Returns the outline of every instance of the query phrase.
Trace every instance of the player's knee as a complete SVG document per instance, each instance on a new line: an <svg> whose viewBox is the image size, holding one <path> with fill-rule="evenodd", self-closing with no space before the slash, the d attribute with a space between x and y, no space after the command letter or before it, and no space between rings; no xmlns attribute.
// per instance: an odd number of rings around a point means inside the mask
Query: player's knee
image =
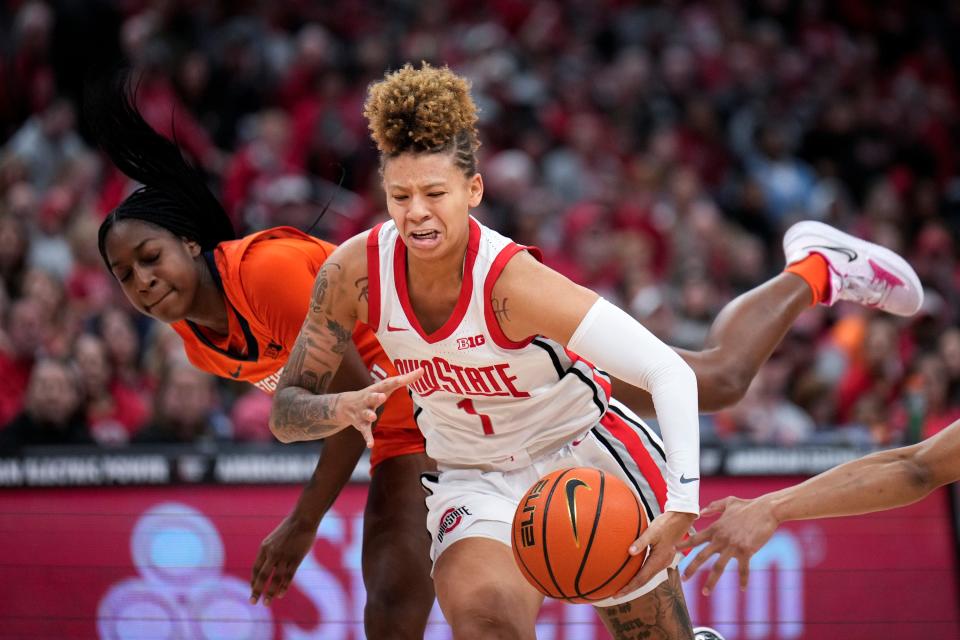
<svg viewBox="0 0 960 640"><path fill-rule="evenodd" d="M736 363L727 363L722 366L712 366L702 371L697 371L699 386L700 410L709 412L716 411L730 407L742 400L746 393L756 373L748 368Z"/></svg>
<svg viewBox="0 0 960 640"><path fill-rule="evenodd" d="M394 638L402 640L423 639L433 600L432 592L428 594L381 590L368 592L364 613L365 629L368 638Z"/></svg>
<svg viewBox="0 0 960 640"><path fill-rule="evenodd" d="M364 572L367 597L365 608L366 629L368 637L422 638L434 599L433 583L429 575L429 563L418 563L414 566L397 564L395 557L393 563L386 558L375 566L383 569L371 571L368 566ZM402 549L409 555L410 549Z"/></svg>
<svg viewBox="0 0 960 640"><path fill-rule="evenodd" d="M528 617L522 607L518 605L518 599L512 597L509 593L495 585L487 585L474 588L451 601L444 608L444 613L451 625L457 638L473 639L490 638L515 638L528 637L533 623Z"/></svg>

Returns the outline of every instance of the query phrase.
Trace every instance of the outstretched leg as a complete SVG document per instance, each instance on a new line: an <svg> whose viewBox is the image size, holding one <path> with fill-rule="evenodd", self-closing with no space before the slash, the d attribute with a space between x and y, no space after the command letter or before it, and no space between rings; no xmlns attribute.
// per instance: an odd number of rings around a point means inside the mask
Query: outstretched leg
<svg viewBox="0 0 960 640"><path fill-rule="evenodd" d="M785 272L734 299L723 308L711 326L704 349L698 352L676 349L695 372L698 382L699 405L702 412L716 411L736 403L741 399L762 365L770 356L800 314L812 304L811 286L801 277L789 272ZM655 416L652 399L647 393L619 380L614 380L613 396L630 407L641 416Z"/></svg>
<svg viewBox="0 0 960 640"><path fill-rule="evenodd" d="M723 308L711 327L704 349L698 352L677 350L697 375L700 411L709 412L728 407L741 399L762 365L768 359L802 311L812 304L821 303L831 305L841 299L902 316L911 316L919 310L923 299L922 286L915 272L904 259L888 249L860 239L819 222L805 221L792 226L784 235L784 252L788 265L784 273L733 300ZM654 416L653 402L649 395L620 381L614 381L613 395L641 415Z"/></svg>

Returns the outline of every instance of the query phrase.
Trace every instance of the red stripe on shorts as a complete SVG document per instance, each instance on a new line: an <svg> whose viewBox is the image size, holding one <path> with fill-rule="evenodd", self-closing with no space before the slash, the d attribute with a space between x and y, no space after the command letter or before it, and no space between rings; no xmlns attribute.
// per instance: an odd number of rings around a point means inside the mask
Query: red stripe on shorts
<svg viewBox="0 0 960 640"><path fill-rule="evenodd" d="M600 423L616 438L625 446L628 452L653 491L662 512L666 502L667 490L666 483L658 466L643 443L640 437L627 422L611 411L609 411L601 418Z"/></svg>

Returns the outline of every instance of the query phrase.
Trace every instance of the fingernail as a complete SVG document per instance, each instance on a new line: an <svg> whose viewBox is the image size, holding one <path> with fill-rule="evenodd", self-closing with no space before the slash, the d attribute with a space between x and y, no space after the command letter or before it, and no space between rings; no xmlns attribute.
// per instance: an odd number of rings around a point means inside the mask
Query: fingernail
<svg viewBox="0 0 960 640"><path fill-rule="evenodd" d="M703 589L702 590L702 595L707 596L708 596L710 592L709 589L705 588Z"/></svg>
<svg viewBox="0 0 960 640"><path fill-rule="evenodd" d="M638 552L638 548L635 546L631 546L629 549L629 553L632 555L636 555Z"/></svg>

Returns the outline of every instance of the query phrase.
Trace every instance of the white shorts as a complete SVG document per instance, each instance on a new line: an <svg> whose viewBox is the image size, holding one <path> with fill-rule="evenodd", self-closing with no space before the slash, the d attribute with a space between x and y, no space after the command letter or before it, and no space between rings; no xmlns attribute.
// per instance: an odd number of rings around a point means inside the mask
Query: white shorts
<svg viewBox="0 0 960 640"><path fill-rule="evenodd" d="M649 521L660 514L666 499L665 460L662 443L654 431L620 403L611 400L610 409L601 421L584 434L558 449L532 459L529 465L510 470L488 471L477 469L446 469L437 474L423 474L422 483L428 494L426 501L428 512L427 527L431 536L431 558L434 563L444 551L459 540L472 537L490 538L510 547L513 516L521 498L535 481L553 470L574 467L593 467L615 475L633 489L645 509ZM630 601L649 592L668 578L665 569L637 590L625 596L596 602L593 606L606 607ZM672 566L676 566L682 555L678 553Z"/></svg>

